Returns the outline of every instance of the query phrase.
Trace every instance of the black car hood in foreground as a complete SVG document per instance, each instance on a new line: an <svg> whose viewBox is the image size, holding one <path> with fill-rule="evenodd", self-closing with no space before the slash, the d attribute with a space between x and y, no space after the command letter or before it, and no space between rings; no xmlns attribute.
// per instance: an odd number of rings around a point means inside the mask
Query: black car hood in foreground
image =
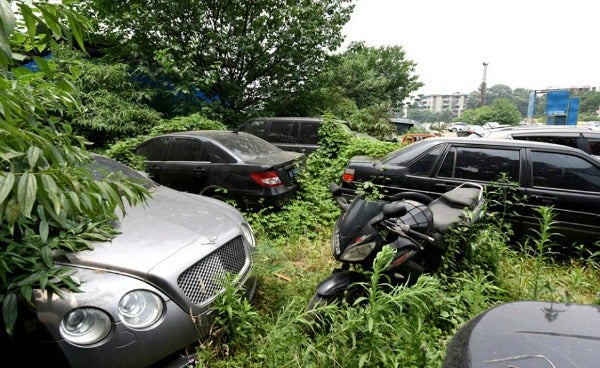
<svg viewBox="0 0 600 368"><path fill-rule="evenodd" d="M140 204L133 207L126 207L126 216L120 216L116 228L120 233L110 241L92 243L93 250L79 252L68 255L68 265L116 271L143 277L159 264L167 262L177 253L189 252L194 260L200 259L202 253L209 254L218 245L224 244L239 233L240 224L245 221L230 205L214 199L177 191L163 186L156 186L151 192L152 198L148 199L147 204Z"/></svg>
<svg viewBox="0 0 600 368"><path fill-rule="evenodd" d="M489 310L474 318L458 331L449 344L443 368L504 368L508 367L531 368L587 368L600 366L600 305L569 304L528 301L520 301L502 305Z"/></svg>

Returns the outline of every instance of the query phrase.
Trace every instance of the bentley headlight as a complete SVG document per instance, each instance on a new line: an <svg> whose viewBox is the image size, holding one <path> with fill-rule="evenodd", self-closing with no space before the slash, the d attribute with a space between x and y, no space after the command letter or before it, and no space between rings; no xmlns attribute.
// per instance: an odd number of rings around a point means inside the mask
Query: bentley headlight
<svg viewBox="0 0 600 368"><path fill-rule="evenodd" d="M93 344L101 340L110 332L111 326L111 322L107 313L99 309L88 307L83 307L72 310L64 316L60 324L60 333L63 338L72 343L80 345L88 345Z"/></svg>
<svg viewBox="0 0 600 368"><path fill-rule="evenodd" d="M164 307L162 299L159 296L152 292L144 290L134 290L124 295L119 302L118 309L119 316L123 323L128 326L135 329L142 329L152 325L158 321L162 315Z"/></svg>
<svg viewBox="0 0 600 368"><path fill-rule="evenodd" d="M241 227L242 227L242 229L243 235L246 241L251 247L251 248L255 248L256 246L256 242L253 231L248 224L243 223Z"/></svg>

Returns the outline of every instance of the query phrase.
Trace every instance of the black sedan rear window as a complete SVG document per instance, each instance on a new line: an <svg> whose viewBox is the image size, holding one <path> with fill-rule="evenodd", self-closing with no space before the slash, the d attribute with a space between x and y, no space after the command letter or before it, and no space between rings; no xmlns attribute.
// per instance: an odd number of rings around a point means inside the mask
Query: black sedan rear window
<svg viewBox="0 0 600 368"><path fill-rule="evenodd" d="M251 134L233 133L228 133L224 134L219 134L210 137L229 149L234 154L244 161L254 161L256 158L270 156L282 152L282 150L268 142Z"/></svg>

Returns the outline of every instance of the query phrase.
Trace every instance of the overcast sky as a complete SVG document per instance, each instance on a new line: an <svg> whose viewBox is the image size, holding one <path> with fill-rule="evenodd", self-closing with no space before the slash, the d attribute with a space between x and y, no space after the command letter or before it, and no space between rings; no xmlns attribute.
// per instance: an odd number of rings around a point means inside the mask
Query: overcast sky
<svg viewBox="0 0 600 368"><path fill-rule="evenodd" d="M369 46L402 46L406 53L406 58L416 63L416 73L425 85L418 93L431 94L469 93L476 90L481 84L484 72L483 62L488 63L486 75L487 87L502 83L512 88L542 89L578 86L600 86L600 0L371 0L356 0L354 14L343 30L347 41L363 41Z"/></svg>

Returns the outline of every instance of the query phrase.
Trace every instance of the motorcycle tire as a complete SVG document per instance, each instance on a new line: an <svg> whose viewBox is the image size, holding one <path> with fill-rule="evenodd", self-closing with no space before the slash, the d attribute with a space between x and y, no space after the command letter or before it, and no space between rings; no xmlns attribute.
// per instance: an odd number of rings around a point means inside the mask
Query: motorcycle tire
<svg viewBox="0 0 600 368"><path fill-rule="evenodd" d="M340 296L336 295L329 296L325 296L315 293L310 300L306 308L306 311L303 317L304 321L302 327L302 331L312 338L317 332L322 333L326 332L330 323L325 315L321 314L314 310L341 300Z"/></svg>
<svg viewBox="0 0 600 368"><path fill-rule="evenodd" d="M325 306L337 301L341 301L341 300L340 296L336 295L328 296L323 296L316 293L312 296L312 297L307 306L306 311L311 311L316 308Z"/></svg>

